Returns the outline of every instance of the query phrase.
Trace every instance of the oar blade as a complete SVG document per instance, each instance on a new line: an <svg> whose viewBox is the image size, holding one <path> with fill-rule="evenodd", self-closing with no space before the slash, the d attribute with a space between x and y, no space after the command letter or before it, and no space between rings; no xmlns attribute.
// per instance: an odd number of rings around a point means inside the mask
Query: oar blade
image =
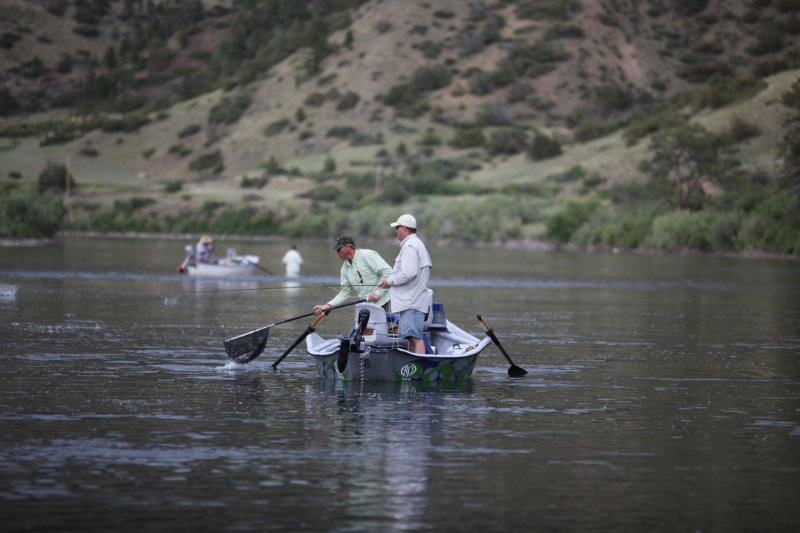
<svg viewBox="0 0 800 533"><path fill-rule="evenodd" d="M348 359L350 347L350 337L345 337L341 339L338 357L337 360L337 367L340 373L344 373L347 366Z"/></svg>
<svg viewBox="0 0 800 533"><path fill-rule="evenodd" d="M228 357L232 360L240 364L244 364L253 360L263 352L267 343L269 332L269 327L265 327L224 341L224 346Z"/></svg>
<svg viewBox="0 0 800 533"><path fill-rule="evenodd" d="M512 365L508 370L508 375L512 377L519 377L527 374L528 372L524 369L518 366L514 365Z"/></svg>

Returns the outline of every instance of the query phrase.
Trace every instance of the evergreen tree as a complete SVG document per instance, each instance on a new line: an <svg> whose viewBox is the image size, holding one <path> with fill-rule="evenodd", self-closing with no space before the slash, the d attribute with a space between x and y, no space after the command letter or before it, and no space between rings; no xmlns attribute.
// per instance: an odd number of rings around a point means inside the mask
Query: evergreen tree
<svg viewBox="0 0 800 533"><path fill-rule="evenodd" d="M106 50L104 57L104 63L105 67L109 70L114 70L118 65L117 55L114 46L109 46Z"/></svg>
<svg viewBox="0 0 800 533"><path fill-rule="evenodd" d="M329 54L328 37L328 27L322 19L316 18L310 24L306 33L305 44L311 48L311 52L307 66L307 70L312 73L318 72L322 61Z"/></svg>

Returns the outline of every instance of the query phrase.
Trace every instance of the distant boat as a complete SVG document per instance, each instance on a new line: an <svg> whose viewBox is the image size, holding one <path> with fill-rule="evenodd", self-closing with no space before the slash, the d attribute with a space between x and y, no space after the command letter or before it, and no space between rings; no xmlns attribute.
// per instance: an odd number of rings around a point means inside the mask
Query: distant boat
<svg viewBox="0 0 800 533"><path fill-rule="evenodd" d="M187 273L190 275L220 277L250 275L254 273L260 258L255 255L238 255L234 249L228 249L227 257L218 259L213 262L196 261L193 249L191 245L185 246L186 257L178 268L179 273Z"/></svg>
<svg viewBox="0 0 800 533"><path fill-rule="evenodd" d="M0 283L0 300L13 300L16 298L17 288L15 285L5 284Z"/></svg>

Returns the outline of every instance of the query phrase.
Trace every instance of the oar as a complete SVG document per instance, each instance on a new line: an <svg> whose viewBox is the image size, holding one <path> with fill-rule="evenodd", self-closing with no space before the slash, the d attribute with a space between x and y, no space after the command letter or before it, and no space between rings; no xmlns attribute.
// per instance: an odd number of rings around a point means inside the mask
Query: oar
<svg viewBox="0 0 800 533"><path fill-rule="evenodd" d="M527 371L522 368L515 365L507 353L494 333L493 329L491 329L485 319L481 315L477 315L477 319L482 323L486 330L488 335L497 346L511 365L511 366L508 370L508 375L515 377L527 374Z"/></svg>
<svg viewBox="0 0 800 533"><path fill-rule="evenodd" d="M265 348L269 334L269 329L274 326L314 315L314 311L301 315L286 319L226 340L224 344L228 357L238 363L243 364L250 362L261 354ZM366 301L363 299L335 306L327 310L327 311L357 304Z"/></svg>
<svg viewBox="0 0 800 533"><path fill-rule="evenodd" d="M265 268L256 263L254 263L246 259L245 258L245 262L263 271L269 275L273 276L274 274Z"/></svg>
<svg viewBox="0 0 800 533"><path fill-rule="evenodd" d="M316 327L321 321L331 311L329 309L322 312L306 329L295 341L272 365L273 368L277 368L278 364L301 342L311 333L315 330Z"/></svg>

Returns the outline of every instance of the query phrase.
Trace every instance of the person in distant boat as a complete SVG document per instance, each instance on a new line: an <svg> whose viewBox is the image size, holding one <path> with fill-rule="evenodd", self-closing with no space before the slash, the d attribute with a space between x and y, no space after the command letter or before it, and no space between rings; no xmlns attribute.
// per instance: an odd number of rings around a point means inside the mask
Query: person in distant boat
<svg viewBox="0 0 800 533"><path fill-rule="evenodd" d="M209 235L203 235L196 245L197 262L208 263L218 263L217 259L212 254L214 249L213 240Z"/></svg>
<svg viewBox="0 0 800 533"><path fill-rule="evenodd" d="M426 353L423 337L424 318L429 309L426 294L432 263L424 243L416 236L417 226L416 218L409 214L402 214L396 222L390 224L396 231L401 244L401 249L396 259L391 275L386 277L378 284L378 289L391 288L391 312L399 315L399 327L398 336L409 339L409 351L416 353Z"/></svg>
<svg viewBox="0 0 800 533"><path fill-rule="evenodd" d="M387 290L379 290L377 286L381 279L391 274L392 270L386 261L376 251L357 248L353 237L349 235L340 235L331 250L335 252L343 262L340 273L340 292L326 304L321 304L314 307L314 313L317 315L332 307L346 302L354 292L359 297L382 307L387 311L391 293Z"/></svg>
<svg viewBox="0 0 800 533"><path fill-rule="evenodd" d="M296 277L300 275L300 266L303 262L302 257L294 244L285 254L282 259L282 262L285 266L285 272L287 277Z"/></svg>

